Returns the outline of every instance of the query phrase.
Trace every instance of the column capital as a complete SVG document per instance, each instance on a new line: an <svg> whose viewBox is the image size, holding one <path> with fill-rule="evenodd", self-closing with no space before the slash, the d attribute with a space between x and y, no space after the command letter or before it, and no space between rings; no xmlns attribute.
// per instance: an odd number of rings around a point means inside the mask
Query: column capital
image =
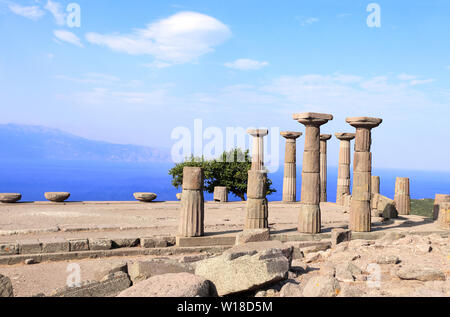
<svg viewBox="0 0 450 317"><path fill-rule="evenodd" d="M285 131L282 132L280 132L280 135L287 139L290 139L295 140L304 134L301 132Z"/></svg>
<svg viewBox="0 0 450 317"><path fill-rule="evenodd" d="M247 129L247 133L253 136L254 137L262 137L268 135L269 132L268 129Z"/></svg>
<svg viewBox="0 0 450 317"><path fill-rule="evenodd" d="M340 140L343 141L349 141L354 139L356 135L355 133L335 133L335 137Z"/></svg>
<svg viewBox="0 0 450 317"><path fill-rule="evenodd" d="M323 141L327 141L331 139L332 135L328 134L321 134L320 136L320 140Z"/></svg>
<svg viewBox="0 0 450 317"><path fill-rule="evenodd" d="M356 128L362 128L371 129L377 127L382 123L382 119L378 118L370 117L349 117L351 118L346 118L346 122L350 124L352 126Z"/></svg>
<svg viewBox="0 0 450 317"><path fill-rule="evenodd" d="M293 119L305 125L319 126L324 124L331 120L333 120L333 116L330 114L328 114L307 112L305 113L301 113L293 114Z"/></svg>

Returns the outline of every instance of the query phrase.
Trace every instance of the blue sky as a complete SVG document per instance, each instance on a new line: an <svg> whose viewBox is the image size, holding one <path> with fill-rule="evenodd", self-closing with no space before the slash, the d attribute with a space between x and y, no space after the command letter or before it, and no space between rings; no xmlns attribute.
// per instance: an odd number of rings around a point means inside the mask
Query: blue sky
<svg viewBox="0 0 450 317"><path fill-rule="evenodd" d="M392 168L449 170L450 147L444 145L450 135L449 115L450 111L450 3L446 1L377 1L381 9L381 28L367 27L367 5L373 1L252 1L179 1L117 0L76 1L81 10L81 27L68 27L66 8L71 1L28 0L0 0L0 35L2 43L0 51L0 123L34 124L57 128L88 138L121 143L128 143L171 148L171 131L180 125L193 129L194 119L202 118L204 127L278 127L282 130L304 131L304 127L292 120L292 113L310 111L332 113L335 119L321 128L324 133L350 132L354 129L344 122L347 116L376 116L384 119L383 125L373 131L374 166ZM334 138L329 143L329 163L336 166L338 141ZM304 143L301 137L298 142L300 153Z"/></svg>

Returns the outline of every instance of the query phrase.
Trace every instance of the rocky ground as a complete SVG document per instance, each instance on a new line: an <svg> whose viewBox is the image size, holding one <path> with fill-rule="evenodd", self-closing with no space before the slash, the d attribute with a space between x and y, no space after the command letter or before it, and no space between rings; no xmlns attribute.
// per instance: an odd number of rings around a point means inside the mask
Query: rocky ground
<svg viewBox="0 0 450 317"><path fill-rule="evenodd" d="M424 237L408 235L398 239L394 233L377 241L355 240L345 242L324 251L318 251L314 247L304 250L304 258L293 260L289 275L289 279L265 290L257 292L256 296L270 297L275 296L285 297L318 296L358 297L380 297L405 296L409 297L426 296L450 297L450 239L434 235Z"/></svg>
<svg viewBox="0 0 450 317"><path fill-rule="evenodd" d="M70 274L69 265L75 263L80 266L82 281L104 281L109 278L114 278L120 282L125 278L127 282L126 286L112 285L113 289L106 288L107 293L94 291L93 296L142 296L213 296L218 294L210 289L210 279L221 296L289 297L380 297L405 296L409 297L426 296L450 297L450 238L435 234L423 236L392 233L379 240L372 241L364 240L346 241L334 246L328 241L321 241L309 246L303 242L282 243L278 241L262 242L241 245L226 251L223 255L197 254L186 256L172 256L161 258L145 256L135 257L122 257L43 263L31 265L0 266L0 273L11 278L15 296L54 295L66 285L67 279Z"/></svg>

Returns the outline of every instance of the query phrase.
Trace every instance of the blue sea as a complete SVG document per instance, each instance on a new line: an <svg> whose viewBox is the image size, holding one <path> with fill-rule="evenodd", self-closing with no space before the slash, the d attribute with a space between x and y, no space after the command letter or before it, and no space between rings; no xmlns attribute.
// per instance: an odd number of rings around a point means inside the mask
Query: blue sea
<svg viewBox="0 0 450 317"><path fill-rule="evenodd" d="M123 201L134 200L133 192L155 192L158 196L157 201L176 200L176 193L181 191L171 185L171 177L167 172L174 165L170 163L128 163L106 162L58 161L36 161L26 160L20 161L0 160L0 192L13 192L22 193L22 201L45 201L44 192L53 191L66 191L71 193L70 201ZM381 194L394 198L395 177L410 177L411 186L411 196L416 199L427 198L434 198L435 193L450 194L450 172L414 171L387 169L374 169L373 174L381 177ZM282 196L282 187L283 171L281 167L278 172L269 174L277 191L267 198L272 201L280 201ZM330 167L328 169L328 201L335 202L337 178L337 167ZM205 200L212 200L212 194L205 193ZM230 200L240 200L230 194ZM300 194L300 181L298 181L298 197ZM298 166L298 175L301 175L301 166Z"/></svg>

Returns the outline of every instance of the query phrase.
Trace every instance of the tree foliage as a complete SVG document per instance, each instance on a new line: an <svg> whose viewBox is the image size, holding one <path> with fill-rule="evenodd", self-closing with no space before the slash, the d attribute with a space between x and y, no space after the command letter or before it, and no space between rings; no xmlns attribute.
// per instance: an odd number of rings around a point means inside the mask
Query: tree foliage
<svg viewBox="0 0 450 317"><path fill-rule="evenodd" d="M205 179L204 188L208 193L213 193L216 186L226 186L230 192L244 201L247 188L248 171L251 167L251 158L248 150L244 151L238 148L228 151L224 151L218 158L211 160L205 160L202 156L201 158L192 156L181 163L176 164L173 168L169 170L169 174L173 177L172 183L177 189L181 187L183 179L183 169L185 166L200 167L204 168ZM277 191L272 186L272 181L267 177L267 196Z"/></svg>

